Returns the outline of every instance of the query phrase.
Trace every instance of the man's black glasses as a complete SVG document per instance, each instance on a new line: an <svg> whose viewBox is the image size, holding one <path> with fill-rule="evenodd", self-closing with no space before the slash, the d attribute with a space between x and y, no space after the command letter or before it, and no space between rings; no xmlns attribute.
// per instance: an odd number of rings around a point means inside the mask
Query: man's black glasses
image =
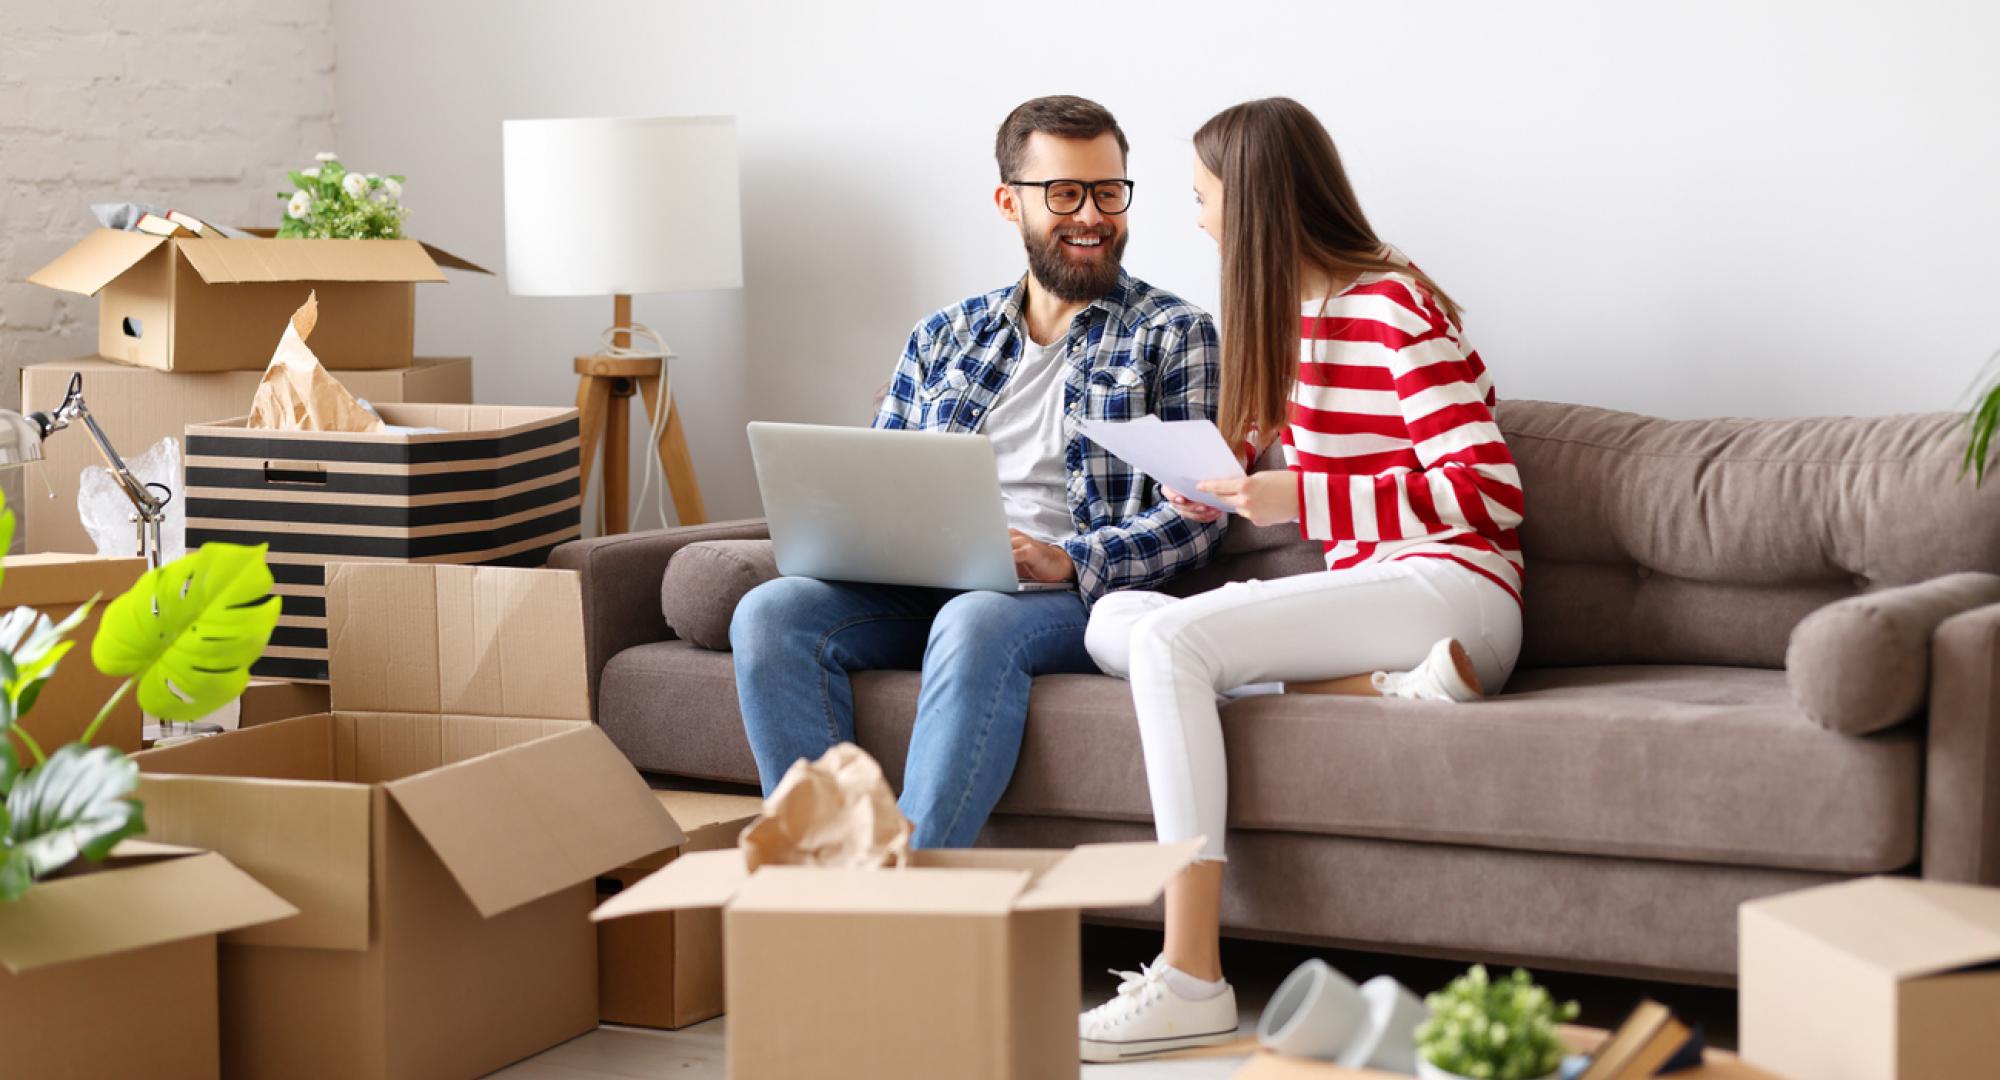
<svg viewBox="0 0 2000 1080"><path fill-rule="evenodd" d="M1091 181L1068 179L1052 179L1041 181L1014 180L1005 182L1011 186L1029 186L1043 188L1046 208L1053 214L1066 215L1075 213L1082 208L1086 194L1094 201L1099 211L1107 215L1119 215L1129 209L1133 196L1134 181L1127 179L1114 179Z"/></svg>

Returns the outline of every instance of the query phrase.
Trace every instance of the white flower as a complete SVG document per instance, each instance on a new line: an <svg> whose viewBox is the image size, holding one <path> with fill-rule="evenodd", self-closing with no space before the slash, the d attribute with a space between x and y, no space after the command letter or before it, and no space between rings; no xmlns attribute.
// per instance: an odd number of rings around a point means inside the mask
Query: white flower
<svg viewBox="0 0 2000 1080"><path fill-rule="evenodd" d="M386 206L390 201L387 191L377 190L370 194L369 201L373 204L379 206Z"/></svg>
<svg viewBox="0 0 2000 1080"><path fill-rule="evenodd" d="M317 161L323 163L331 162L337 160L337 155L332 152L320 152L315 155Z"/></svg>
<svg viewBox="0 0 2000 1080"><path fill-rule="evenodd" d="M392 178L386 178L381 181L381 189L386 192L391 199L400 200L403 193L401 184Z"/></svg>
<svg viewBox="0 0 2000 1080"><path fill-rule="evenodd" d="M290 218L297 220L305 220L309 218L312 204L310 197L305 191L295 191L290 200L287 209L287 213Z"/></svg>
<svg viewBox="0 0 2000 1080"><path fill-rule="evenodd" d="M316 167L306 170L302 170L300 174L310 179L318 179L320 174L320 169Z"/></svg>
<svg viewBox="0 0 2000 1080"><path fill-rule="evenodd" d="M343 190L350 198L359 199L365 195L368 189L367 180L359 174L349 173L343 178L342 183Z"/></svg>

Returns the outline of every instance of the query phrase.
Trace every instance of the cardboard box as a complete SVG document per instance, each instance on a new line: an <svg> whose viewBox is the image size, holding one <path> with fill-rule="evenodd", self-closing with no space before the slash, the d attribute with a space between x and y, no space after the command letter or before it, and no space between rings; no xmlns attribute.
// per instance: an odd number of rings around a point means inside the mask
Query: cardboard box
<svg viewBox="0 0 2000 1080"><path fill-rule="evenodd" d="M122 455L139 455L166 436L184 439L187 425L247 412L262 374L261 370L219 373L171 374L130 367L94 356L22 368L23 411L52 411L62 402L72 375L81 373L85 398L93 416ZM103 462L87 433L79 428L55 433L43 443L44 461L34 468L48 484L30 474L23 483L27 552L90 552L95 550L76 509L82 468ZM418 359L414 366L378 371L345 371L336 375L351 392L373 403L414 402L470 403L472 399L472 361L466 358Z"/></svg>
<svg viewBox="0 0 2000 1080"><path fill-rule="evenodd" d="M133 558L43 554L8 556L0 560L5 575L0 580L0 613L22 606L34 607L58 623L95 595L99 600L90 614L68 637L74 644L20 723L47 753L79 737L124 680L99 673L90 660L90 647L101 620L103 606L131 587L147 569L145 559ZM140 749L142 720L136 694L128 693L106 718L93 743L132 752ZM25 746L15 739L22 761L30 761Z"/></svg>
<svg viewBox="0 0 2000 1080"><path fill-rule="evenodd" d="M716 910L691 910L632 917L598 924L599 1016L604 1022L669 1029L682 1028L723 1014L722 919ZM762 810L762 799L745 796L691 792L655 791L656 797L686 833L686 841L597 878L597 898L601 902L633 885L679 856L733 847L740 832Z"/></svg>
<svg viewBox="0 0 2000 1080"><path fill-rule="evenodd" d="M217 849L301 910L295 920L231 933L223 941L224 1069L233 1076L434 1080L480 1076L597 1026L596 935L588 919L596 876L685 839L638 774L588 717L580 590L571 572L384 564L336 564L328 578L333 647L332 713L278 721L140 754L142 797L154 836Z"/></svg>
<svg viewBox="0 0 2000 1080"><path fill-rule="evenodd" d="M1075 1022L1080 1009L1078 909L1148 905L1200 847L1194 841L1177 845L1099 844L1068 850L928 850L915 852L912 867L889 870L765 867L749 874L737 848L684 855L601 906L591 917L598 921L651 912L723 908L728 1076L735 1080L875 1080L882 1077L952 1077L956 1080L1047 1080L1081 1075Z"/></svg>
<svg viewBox="0 0 2000 1080"><path fill-rule="evenodd" d="M106 358L167 372L261 370L268 362L293 312L316 292L321 316L310 345L328 369L384 369L410 366L413 356L416 283L445 281L442 267L487 273L474 264L415 240L324 240L202 237L172 238L101 228L29 277L29 281L66 292L100 296L98 352Z"/></svg>
<svg viewBox="0 0 2000 1080"><path fill-rule="evenodd" d="M444 428L441 434L248 431L241 418L187 428L187 540L190 547L212 541L271 545L268 557L284 607L270 646L252 670L258 676L308 680L328 679L324 569L331 560L375 560L540 567L555 546L581 536L578 413L569 408L400 404L380 406L384 419L395 425Z"/></svg>
<svg viewBox="0 0 2000 1080"><path fill-rule="evenodd" d="M1824 886L1747 903L1740 908L1740 1053L1745 1062L1783 1076L1813 1080L1875 1080L1991 1076L2000 1068L2000 890L1903 878L1875 877Z"/></svg>
<svg viewBox="0 0 2000 1080"><path fill-rule="evenodd" d="M211 1080L220 1075L216 934L287 918L297 910L218 855L128 840L101 864L83 863L36 885L21 900L0 904L0 1013L7 1034L3 1074L44 1080L79 1080L144 1076L161 1080Z"/></svg>

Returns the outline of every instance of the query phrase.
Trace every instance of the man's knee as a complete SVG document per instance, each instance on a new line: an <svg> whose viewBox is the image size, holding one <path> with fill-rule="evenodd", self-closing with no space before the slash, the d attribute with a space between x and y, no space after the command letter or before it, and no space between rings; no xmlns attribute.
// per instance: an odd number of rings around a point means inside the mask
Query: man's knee
<svg viewBox="0 0 2000 1080"><path fill-rule="evenodd" d="M931 648L948 647L995 648L1002 645L1027 623L1024 610L1016 595L985 591L973 591L960 594L944 604L932 624L929 644Z"/></svg>
<svg viewBox="0 0 2000 1080"><path fill-rule="evenodd" d="M732 649L738 652L752 651L777 641L786 631L802 628L819 600L825 596L826 583L804 577L781 577L761 583L744 595L732 615L729 634Z"/></svg>

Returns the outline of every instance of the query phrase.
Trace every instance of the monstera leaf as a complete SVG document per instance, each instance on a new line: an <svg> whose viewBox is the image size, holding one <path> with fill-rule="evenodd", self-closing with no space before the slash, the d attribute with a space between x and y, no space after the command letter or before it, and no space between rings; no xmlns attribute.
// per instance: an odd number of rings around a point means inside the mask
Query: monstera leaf
<svg viewBox="0 0 2000 1080"><path fill-rule="evenodd" d="M235 699L249 682L249 666L262 655L279 617L280 599L270 594L274 579L263 557L268 545L246 546L210 542L192 554L145 574L134 587L108 604L92 646L93 663L105 674L128 676L137 683L140 706L149 713L170 721L194 721Z"/></svg>
<svg viewBox="0 0 2000 1080"><path fill-rule="evenodd" d="M0 900L13 900L25 893L34 880L60 869L79 857L101 860L119 840L144 832L143 807L127 797L138 784L138 766L113 747L89 748L73 742L58 749L40 766L13 779L4 804L4 847L0 847Z"/></svg>
<svg viewBox="0 0 2000 1080"><path fill-rule="evenodd" d="M45 615L29 607L18 607L0 618L0 653L8 661L0 666L0 705L0 728L4 728L29 711L48 679L54 675L58 663L74 644L64 638L85 619L95 602L95 598L79 607L60 623L53 622Z"/></svg>

